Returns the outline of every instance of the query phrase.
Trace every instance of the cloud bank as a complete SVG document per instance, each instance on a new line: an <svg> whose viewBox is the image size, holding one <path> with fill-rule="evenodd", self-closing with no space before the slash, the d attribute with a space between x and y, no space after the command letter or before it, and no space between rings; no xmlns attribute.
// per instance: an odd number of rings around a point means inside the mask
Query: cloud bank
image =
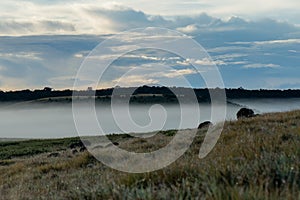
<svg viewBox="0 0 300 200"><path fill-rule="evenodd" d="M21 1L13 0L0 3L0 35L18 35L69 34L75 35L78 34L108 34L135 28L150 27L162 27L174 29L189 34L195 34L205 31L230 31L239 29L241 31L253 30L252 32L265 30L265 35L272 32L277 34L290 32L295 29L294 25L298 24L290 20L284 20L284 18L272 20L265 15L255 20L251 17L246 20L235 16L234 12L230 12L226 17L212 17L204 13L210 13L209 9L205 9L200 5L204 5L200 1L186 2L177 2L177 4L166 1L164 6L184 5L194 9L193 4L198 5L197 12L192 14L185 12L178 15L175 11L171 14L167 15L163 12L157 13L143 7L138 7L143 4L130 2L126 4L120 2L108 3L101 1L85 1L85 3L78 0L72 1L54 1L50 4L45 1ZM217 8L229 8L219 1L212 1L214 11ZM237 5L246 5L247 2L240 3L235 1L236 6L230 4L231 8L240 7ZM290 8L296 5L298 1L288 0L285 5L290 1ZM272 1L272 3L263 2L270 7L278 5ZM149 5L149 3L143 1L144 5ZM128 6L132 4L133 8ZM139 9L143 8L143 12Z"/></svg>
<svg viewBox="0 0 300 200"><path fill-rule="evenodd" d="M178 31L188 35L201 44L208 52L222 73L226 87L265 88L271 88L300 87L298 74L300 73L300 28L296 25L281 18L264 18L254 19L238 17L232 17L233 11L226 17L217 14L213 16L200 12L189 14L176 12L180 10L174 7L174 12L163 15L155 12L146 1L141 1L141 8L130 0L127 5L101 3L97 5L91 1L86 3L78 1L54 1L50 4L45 1L14 1L2 2L0 9L0 45L0 88L4 90L31 88L50 86L59 89L72 87L76 73L85 57L95 47L110 35L105 35L142 27L163 27ZM167 78L176 80L180 86L179 74L187 77L194 87L204 87L203 82L187 67L194 63L209 65L211 61L205 60L182 59L174 55L164 55L154 51L151 52L141 52L137 54L126 55L114 63L115 65L111 74L121 74L124 70L138 66L144 66L165 64L173 67L176 71L169 70L163 71L163 74L152 73L146 74L134 74L121 82L139 85L146 83L155 84L159 79ZM219 4L219 14L228 6L217 0L205 3L196 1L177 3L189 8L201 5L208 14L213 10L218 11L212 4ZM299 3L293 1L285 1L287 5L283 6L283 10L288 10ZM118 79L111 76L107 81L107 87L117 83ZM277 10L283 5L281 1L272 1ZM126 46L119 46L112 50L111 55L105 55L107 59L119 48L130 48ZM242 7L242 3L231 1L238 4L230 9ZM143 3L150 7L141 11ZM89 80L81 80L83 84L89 84ZM172 6L170 1L165 1L166 6ZM259 7L259 11L269 9Z"/></svg>

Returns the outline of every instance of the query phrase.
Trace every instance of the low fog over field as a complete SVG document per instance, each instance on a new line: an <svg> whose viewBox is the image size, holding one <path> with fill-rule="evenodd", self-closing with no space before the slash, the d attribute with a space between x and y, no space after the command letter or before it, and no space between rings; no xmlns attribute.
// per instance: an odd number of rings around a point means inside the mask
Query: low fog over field
<svg viewBox="0 0 300 200"><path fill-rule="evenodd" d="M7 105L2 104L0 107L0 123L1 129L0 138L49 138L77 136L76 128L74 123L71 104L65 104L45 103L41 104L35 103L25 103L21 104ZM161 105L152 105L130 105L129 109L132 119L137 125L141 126L144 132L148 132L161 129L175 129L179 128L181 113L178 105L171 104ZM238 100L232 100L227 106L227 120L236 120L235 114L240 108L245 106L254 109L256 113L287 111L291 110L300 109L300 99L242 99ZM123 132L118 126L115 121L109 104L96 105L96 112L100 126L104 130L100 132L85 133L91 135L113 133L119 133ZM195 117L193 107L187 105L183 108L186 114L182 116L186 121L182 124L181 128L194 128L199 125L195 121ZM197 121L202 122L210 119L210 104L199 104L200 110L200 117ZM126 112L125 106L120 105L115 108L115 115L119 121L128 120ZM86 126L89 126L89 111L82 105L81 117L86 120ZM151 119L155 121L160 123L151 125ZM131 126L125 127L123 123L123 128L130 130ZM133 129L132 132L139 132L138 129Z"/></svg>

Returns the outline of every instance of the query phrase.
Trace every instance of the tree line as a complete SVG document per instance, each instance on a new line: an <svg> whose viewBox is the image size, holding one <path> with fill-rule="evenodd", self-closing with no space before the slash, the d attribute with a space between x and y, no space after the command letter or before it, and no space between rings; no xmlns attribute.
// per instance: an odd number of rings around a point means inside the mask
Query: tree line
<svg viewBox="0 0 300 200"><path fill-rule="evenodd" d="M191 94L196 94L199 101L210 101L210 92L214 92L217 93L223 91L219 88L211 89L204 88L200 89L195 89L179 87L170 87L148 86L143 86L136 88L124 88L120 87L96 90L92 90L90 87L88 90L79 90L73 91L69 89L65 90L53 90L52 88L46 87L44 89L30 90L29 89L17 91L0 91L0 102L19 101L28 101L41 99L45 98L64 97L71 97L72 95L80 97L86 97L91 96L111 98L112 95L123 96L130 95L135 98L144 96L151 97L151 96L156 97L174 99L180 97L188 99ZM300 89L276 90L263 89L255 90L249 90L241 88L229 89L225 89L226 95L228 99L238 99L245 98L249 99L254 98L300 98Z"/></svg>

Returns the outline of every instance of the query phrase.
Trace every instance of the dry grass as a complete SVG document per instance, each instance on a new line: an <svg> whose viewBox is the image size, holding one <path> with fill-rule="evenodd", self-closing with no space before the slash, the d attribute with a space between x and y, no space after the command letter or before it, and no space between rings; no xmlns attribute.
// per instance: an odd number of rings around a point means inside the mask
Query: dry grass
<svg viewBox="0 0 300 200"><path fill-rule="evenodd" d="M200 160L197 155L206 130L200 130L191 147L183 156L170 166L154 172L141 174L129 174L113 170L96 161L86 152L73 155L69 149L59 151L60 157L48 158L48 153L42 153L27 157L19 157L0 160L0 199L300 199L300 110L286 113L268 114L249 119L239 121L227 122L221 137L213 151L204 159ZM110 137L119 142L121 148L127 149L138 152L145 152L152 151L168 143L172 138L173 134L167 132L156 135L152 138L134 138L114 135Z"/></svg>

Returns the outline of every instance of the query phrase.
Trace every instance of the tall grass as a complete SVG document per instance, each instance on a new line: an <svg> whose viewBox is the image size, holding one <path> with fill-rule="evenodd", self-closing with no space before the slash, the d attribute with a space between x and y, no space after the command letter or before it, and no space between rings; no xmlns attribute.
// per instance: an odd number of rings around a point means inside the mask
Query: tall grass
<svg viewBox="0 0 300 200"><path fill-rule="evenodd" d="M35 153L32 157L27 154L21 158L16 154L1 160L0 169L0 199L144 199L286 199L300 199L300 110L286 113L268 114L249 119L237 121L226 122L222 135L212 152L204 159L198 159L198 152L205 135L206 129L199 130L197 135L189 150L175 162L166 168L149 173L137 174L130 174L113 170L97 161L87 152L73 155L67 147L70 142L69 138L61 141L55 148L49 148L46 152L57 151L61 153L59 157L49 158L45 152ZM175 131L162 132L151 138L134 138L127 136L111 135L110 139L119 143L119 147L138 152L146 152L154 150L161 146L166 145L173 137ZM0 148L0 155L5 151L19 147L25 151L23 141L10 147L7 143ZM31 141L31 146L39 148L40 141ZM44 141L50 145L51 141Z"/></svg>

